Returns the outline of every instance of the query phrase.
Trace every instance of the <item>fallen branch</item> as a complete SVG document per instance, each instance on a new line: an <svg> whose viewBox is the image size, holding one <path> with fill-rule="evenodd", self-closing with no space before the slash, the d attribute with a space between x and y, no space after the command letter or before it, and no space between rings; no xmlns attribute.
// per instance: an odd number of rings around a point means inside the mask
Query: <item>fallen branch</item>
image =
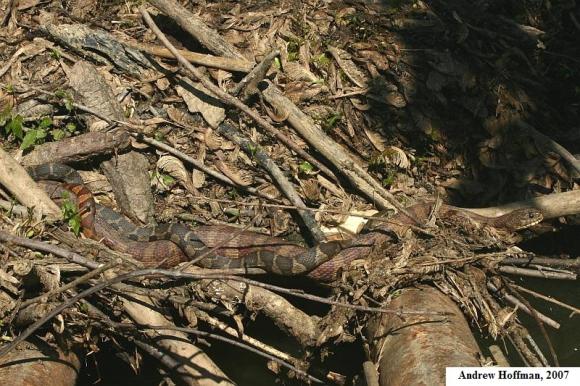
<svg viewBox="0 0 580 386"><path fill-rule="evenodd" d="M395 208L406 215L411 219L415 220L396 199L393 195L387 191L371 176L337 143L325 134L313 121L310 117L305 114L291 101L286 97L269 81L264 81L261 90L265 100L274 107L281 115L286 116L289 123L316 149L327 159L359 190L363 193L374 203L382 209L390 209Z"/></svg>
<svg viewBox="0 0 580 386"><path fill-rule="evenodd" d="M208 27L202 20L187 9L176 2L169 0L149 0L150 3L168 16L193 37L211 51L215 53L226 57L247 60L236 48L229 43L218 33L214 30ZM170 49L174 55L176 54Z"/></svg>
<svg viewBox="0 0 580 386"><path fill-rule="evenodd" d="M252 69L253 65L245 59L241 59L226 57L215 56L207 54L202 54L184 50L177 50L181 55L190 62L199 65L212 68L219 68L227 71L249 73ZM166 47L156 46L126 39L121 39L121 43L128 46L146 53L165 58L175 59L173 55Z"/></svg>
<svg viewBox="0 0 580 386"><path fill-rule="evenodd" d="M317 242L325 241L325 237L311 212L304 209L306 206L292 185L288 180L282 171L265 151L258 145L247 138L240 132L228 124L222 123L218 128L217 133L221 134L242 148L248 155L252 156L260 166L266 170L287 198L297 209L298 213L311 234Z"/></svg>
<svg viewBox="0 0 580 386"><path fill-rule="evenodd" d="M0 148L0 184L7 188L23 205L33 209L39 217L44 215L50 220L57 220L62 217L60 208L51 200L43 189L39 187L26 172L10 155Z"/></svg>
<svg viewBox="0 0 580 386"><path fill-rule="evenodd" d="M333 173L330 170L282 133L264 119L256 112L243 103L237 98L230 95L214 84L211 80L179 54L177 50L169 41L156 25L144 7L139 7L140 11L145 21L158 38L173 54L180 64L196 78L212 93L222 102L228 105L234 106L254 120L258 125L272 134L293 151L331 178L335 178Z"/></svg>

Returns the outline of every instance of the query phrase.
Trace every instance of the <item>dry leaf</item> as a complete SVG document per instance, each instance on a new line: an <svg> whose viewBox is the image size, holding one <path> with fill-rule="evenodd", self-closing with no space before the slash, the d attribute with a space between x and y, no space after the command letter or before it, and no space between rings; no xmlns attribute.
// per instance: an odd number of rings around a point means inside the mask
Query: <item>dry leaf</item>
<svg viewBox="0 0 580 386"><path fill-rule="evenodd" d="M242 173L239 169L235 167L230 163L226 162L222 152L218 151L216 155L218 159L215 163L215 166L225 175L238 185L243 186L250 186L253 182L252 176L248 173Z"/></svg>
<svg viewBox="0 0 580 386"><path fill-rule="evenodd" d="M163 155L157 162L157 168L162 171L166 173L174 178L184 186L189 192L195 193L196 191L189 178L189 174L181 160L173 156L167 155Z"/></svg>
<svg viewBox="0 0 580 386"><path fill-rule="evenodd" d="M192 174L191 172L193 186L197 189L201 188L205 185L206 177L205 173L202 171L197 169L193 169ZM205 159L206 155L206 146L203 144L201 144L198 152L197 159L199 162L203 163Z"/></svg>
<svg viewBox="0 0 580 386"><path fill-rule="evenodd" d="M343 50L332 46L328 46L328 50L332 55L340 67L344 72L349 79L356 85L364 89L368 84L368 80L366 76L355 64L350 58L351 58L350 54Z"/></svg>
<svg viewBox="0 0 580 386"><path fill-rule="evenodd" d="M176 89L177 93L183 98L190 112L194 113L198 112L202 115L204 119L211 127L216 128L225 118L225 110L221 102L208 90L200 83L194 83L184 78L181 80L188 84L188 90L181 86L177 86Z"/></svg>
<svg viewBox="0 0 580 386"><path fill-rule="evenodd" d="M383 136L378 133L374 131L368 130L365 126L364 131L372 145L379 151L382 152L386 149L385 144L386 140Z"/></svg>
<svg viewBox="0 0 580 386"><path fill-rule="evenodd" d="M212 129L209 129L205 132L204 137L204 141L207 146L210 150L217 150L222 148L222 142L220 138L214 134Z"/></svg>

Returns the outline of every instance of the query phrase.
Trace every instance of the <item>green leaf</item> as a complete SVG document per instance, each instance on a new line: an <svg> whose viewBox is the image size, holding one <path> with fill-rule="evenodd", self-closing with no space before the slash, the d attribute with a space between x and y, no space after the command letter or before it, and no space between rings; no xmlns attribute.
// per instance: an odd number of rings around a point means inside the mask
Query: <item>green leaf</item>
<svg viewBox="0 0 580 386"><path fill-rule="evenodd" d="M61 54L58 50L54 49L51 50L51 55L54 59L59 60L61 58Z"/></svg>
<svg viewBox="0 0 580 386"><path fill-rule="evenodd" d="M55 92L55 96L62 99L65 107L69 112L73 110L73 100L71 96L63 90L59 90Z"/></svg>
<svg viewBox="0 0 580 386"><path fill-rule="evenodd" d="M68 220L68 224L74 234L78 236L80 234L81 224L81 219L80 215L77 215L72 218Z"/></svg>
<svg viewBox="0 0 580 386"><path fill-rule="evenodd" d="M20 147L23 151L31 147L36 143L37 137L37 130L32 129L28 131L23 139L23 140Z"/></svg>
<svg viewBox="0 0 580 386"><path fill-rule="evenodd" d="M74 233L78 236L80 234L81 224L81 217L79 213L75 204L68 199L68 194L64 194L65 199L62 204L61 211L62 209L63 218L67 221L69 226Z"/></svg>
<svg viewBox="0 0 580 386"><path fill-rule="evenodd" d="M11 118L7 125L5 127L6 133L10 134L11 133L17 138L22 139L23 137L23 117L19 115L15 115L17 116Z"/></svg>
<svg viewBox="0 0 580 386"><path fill-rule="evenodd" d="M160 176L162 180L163 184L167 185L165 186L170 186L174 184L175 183L175 179L172 176L165 174L160 173Z"/></svg>
<svg viewBox="0 0 580 386"><path fill-rule="evenodd" d="M301 163L300 162L299 169L300 171L307 174L312 172L314 168L309 162L305 161Z"/></svg>
<svg viewBox="0 0 580 386"><path fill-rule="evenodd" d="M163 141L165 140L165 136L162 132L158 131L156 131L154 135L154 138L158 141Z"/></svg>
<svg viewBox="0 0 580 386"><path fill-rule="evenodd" d="M0 114L0 126L4 126L7 123L11 116L11 109L9 105L6 105L5 107Z"/></svg>
<svg viewBox="0 0 580 386"><path fill-rule="evenodd" d="M66 124L66 130L70 132L71 134L75 132L77 128L75 123L71 122L70 122Z"/></svg>
<svg viewBox="0 0 580 386"><path fill-rule="evenodd" d="M66 132L60 129L54 129L50 131L52 138L57 141L62 139L65 138L66 134Z"/></svg>
<svg viewBox="0 0 580 386"><path fill-rule="evenodd" d="M251 157L255 157L256 154L258 150L258 146L250 143L249 145L248 143L248 149L250 153Z"/></svg>
<svg viewBox="0 0 580 386"><path fill-rule="evenodd" d="M73 102L71 98L65 98L64 103L66 109L70 112L72 111L74 106L73 107Z"/></svg>
<svg viewBox="0 0 580 386"><path fill-rule="evenodd" d="M37 127L39 129L45 129L51 126L52 126L53 123L50 117L44 117L40 122Z"/></svg>
<svg viewBox="0 0 580 386"><path fill-rule="evenodd" d="M47 135L47 131L43 129L36 129L36 142L39 143L43 142Z"/></svg>

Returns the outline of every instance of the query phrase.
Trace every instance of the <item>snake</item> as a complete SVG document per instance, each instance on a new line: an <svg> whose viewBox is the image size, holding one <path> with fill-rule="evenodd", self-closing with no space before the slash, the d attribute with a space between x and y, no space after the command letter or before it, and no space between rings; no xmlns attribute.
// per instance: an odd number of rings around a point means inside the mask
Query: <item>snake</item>
<svg viewBox="0 0 580 386"><path fill-rule="evenodd" d="M169 223L146 227L137 227L124 216L110 208L97 204L91 192L84 184L80 175L72 166L56 163L49 163L26 168L29 174L35 181L46 180L57 181L64 189L73 193L81 219L82 232L85 237L99 241L115 251L127 253L147 267L170 268L187 261L198 260L195 264L212 269L257 268L279 275L304 275L319 282L330 282L335 280L339 272L355 260L367 257L376 245L392 239L391 232L399 236L418 222L425 222L435 208L440 218L463 218L479 225L514 231L527 228L542 221L543 217L539 210L532 208L518 209L498 217L486 217L446 204L437 205L433 202L423 202L407 207L408 215L401 213L394 215L388 223L369 227L369 231L350 240L335 240L323 242L310 248L279 238L239 229L228 225L204 225L193 228L181 223Z"/></svg>

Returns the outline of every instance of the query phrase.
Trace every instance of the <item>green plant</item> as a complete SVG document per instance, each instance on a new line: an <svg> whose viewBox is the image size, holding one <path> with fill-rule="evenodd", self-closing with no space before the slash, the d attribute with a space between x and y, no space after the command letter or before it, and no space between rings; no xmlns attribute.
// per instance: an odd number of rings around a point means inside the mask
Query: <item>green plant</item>
<svg viewBox="0 0 580 386"><path fill-rule="evenodd" d="M61 99L62 99L64 105L66 109L70 112L72 111L74 106L74 102L72 96L68 93L62 90L60 90L55 92L55 96Z"/></svg>
<svg viewBox="0 0 580 386"><path fill-rule="evenodd" d="M321 53L321 54L313 58L313 61L318 64L321 68L327 68L331 62L330 58L324 53Z"/></svg>
<svg viewBox="0 0 580 386"><path fill-rule="evenodd" d="M81 225L81 217L78 211L77 207L70 199L69 194L64 194L65 199L62 204L61 208L64 220L66 221L73 232L77 237L80 233Z"/></svg>
<svg viewBox="0 0 580 386"><path fill-rule="evenodd" d="M387 175L382 181L382 185L385 187L389 187L393 185L395 183L396 179L396 175L393 171L389 171Z"/></svg>
<svg viewBox="0 0 580 386"><path fill-rule="evenodd" d="M13 116L8 111L8 117L4 118L5 119L0 119L0 122L4 122L4 129L6 134L8 135L12 134L15 138L22 140L24 135L23 124L23 117L19 115Z"/></svg>
<svg viewBox="0 0 580 386"><path fill-rule="evenodd" d="M323 129L323 130L327 131L335 127L337 124L342 118L342 114L338 112L334 112L334 113L329 114L323 121L321 125Z"/></svg>
<svg viewBox="0 0 580 386"><path fill-rule="evenodd" d="M34 128L28 130L22 141L20 148L23 150L26 150L37 144L45 143L44 142L47 136L47 129L51 127L53 123L51 119L45 116Z"/></svg>
<svg viewBox="0 0 580 386"><path fill-rule="evenodd" d="M309 162L305 161L304 161L299 164L299 171L305 174L309 174L313 172L314 168Z"/></svg>
<svg viewBox="0 0 580 386"><path fill-rule="evenodd" d="M258 146L250 143L250 144L247 145L249 151L252 158L254 158L258 150Z"/></svg>

